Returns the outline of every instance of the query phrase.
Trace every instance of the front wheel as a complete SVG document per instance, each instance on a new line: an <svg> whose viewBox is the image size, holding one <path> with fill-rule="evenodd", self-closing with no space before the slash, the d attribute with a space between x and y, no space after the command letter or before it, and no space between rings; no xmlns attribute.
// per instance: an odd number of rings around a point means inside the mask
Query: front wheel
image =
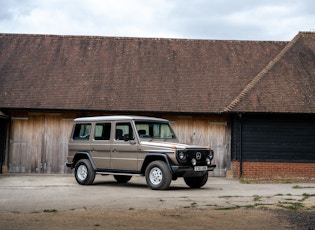
<svg viewBox="0 0 315 230"><path fill-rule="evenodd" d="M95 172L89 160L87 159L82 159L78 161L75 166L75 177L77 182L82 185L89 185L93 183L95 178Z"/></svg>
<svg viewBox="0 0 315 230"><path fill-rule="evenodd" d="M191 188L200 188L206 184L208 179L208 173L205 173L203 176L199 177L184 177L184 180L187 185Z"/></svg>
<svg viewBox="0 0 315 230"><path fill-rule="evenodd" d="M168 188L171 182L172 178L171 172L170 171L167 165L164 161L152 161L147 167L145 173L146 180L148 187L149 187L154 190L163 190Z"/></svg>

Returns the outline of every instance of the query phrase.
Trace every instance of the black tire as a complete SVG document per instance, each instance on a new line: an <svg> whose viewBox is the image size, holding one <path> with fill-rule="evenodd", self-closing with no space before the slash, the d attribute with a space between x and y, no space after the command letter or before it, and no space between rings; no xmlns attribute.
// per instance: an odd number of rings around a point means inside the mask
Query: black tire
<svg viewBox="0 0 315 230"><path fill-rule="evenodd" d="M77 182L82 185L90 185L94 182L95 176L95 172L89 160L87 159L82 159L78 161L75 166L75 177Z"/></svg>
<svg viewBox="0 0 315 230"><path fill-rule="evenodd" d="M114 175L115 180L119 183L126 183L133 177L131 176L117 175Z"/></svg>
<svg viewBox="0 0 315 230"><path fill-rule="evenodd" d="M208 179L208 173L205 173L203 176L199 177L184 177L184 180L187 185L191 188L200 188L206 184Z"/></svg>
<svg viewBox="0 0 315 230"><path fill-rule="evenodd" d="M148 187L154 190L164 190L168 188L170 184L172 179L172 175L167 165L164 161L152 161L147 167L145 171L146 182L147 182Z"/></svg>

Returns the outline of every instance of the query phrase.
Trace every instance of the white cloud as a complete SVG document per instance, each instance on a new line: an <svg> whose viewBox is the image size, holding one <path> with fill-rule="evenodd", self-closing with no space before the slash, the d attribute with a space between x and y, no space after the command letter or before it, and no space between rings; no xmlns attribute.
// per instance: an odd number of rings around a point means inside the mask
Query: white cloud
<svg viewBox="0 0 315 230"><path fill-rule="evenodd" d="M315 18L313 11L315 4L312 0L296 0L288 1L280 0L276 1L270 0L261 1L243 0L196 0L192 1L174 0L87 0L0 0L0 33L28 33L51 34L86 35L115 36L150 37L169 37L205 39L272 40L290 40L301 30L314 30Z"/></svg>

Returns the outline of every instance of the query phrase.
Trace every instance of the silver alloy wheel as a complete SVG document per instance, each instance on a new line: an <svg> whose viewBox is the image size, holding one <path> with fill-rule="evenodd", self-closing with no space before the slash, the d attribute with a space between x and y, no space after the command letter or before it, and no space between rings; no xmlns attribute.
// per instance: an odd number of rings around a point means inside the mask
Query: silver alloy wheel
<svg viewBox="0 0 315 230"><path fill-rule="evenodd" d="M155 185L159 185L161 182L163 178L163 174L160 168L156 167L153 167L150 171L149 176L151 183Z"/></svg>
<svg viewBox="0 0 315 230"><path fill-rule="evenodd" d="M86 179L88 175L88 171L86 166L84 165L80 165L77 170L77 176L79 180L84 181Z"/></svg>

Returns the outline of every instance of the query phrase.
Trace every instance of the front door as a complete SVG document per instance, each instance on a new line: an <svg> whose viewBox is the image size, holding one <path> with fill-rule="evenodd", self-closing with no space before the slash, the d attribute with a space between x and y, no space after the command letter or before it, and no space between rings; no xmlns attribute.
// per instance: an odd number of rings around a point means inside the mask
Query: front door
<svg viewBox="0 0 315 230"><path fill-rule="evenodd" d="M134 131L130 122L117 122L115 125L115 134L114 139L111 146L111 168L114 169L132 171L137 171L138 149L138 145L135 140L135 135ZM126 136L128 136L128 141L125 141Z"/></svg>

